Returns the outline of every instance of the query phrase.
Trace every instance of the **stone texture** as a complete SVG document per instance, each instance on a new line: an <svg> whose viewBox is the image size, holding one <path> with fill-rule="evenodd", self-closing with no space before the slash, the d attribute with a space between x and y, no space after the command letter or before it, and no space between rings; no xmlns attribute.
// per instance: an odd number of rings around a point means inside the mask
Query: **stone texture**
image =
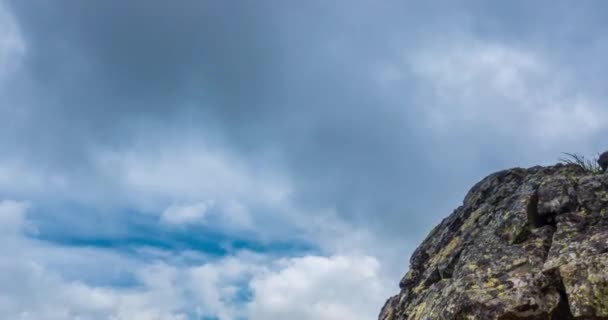
<svg viewBox="0 0 608 320"><path fill-rule="evenodd" d="M462 205L435 227L411 257L409 270L399 283L400 293L389 299L381 310L379 320L439 319L608 319L608 182L608 175L588 172L575 165L558 164L550 167L515 168L494 173L476 184L467 194Z"/></svg>

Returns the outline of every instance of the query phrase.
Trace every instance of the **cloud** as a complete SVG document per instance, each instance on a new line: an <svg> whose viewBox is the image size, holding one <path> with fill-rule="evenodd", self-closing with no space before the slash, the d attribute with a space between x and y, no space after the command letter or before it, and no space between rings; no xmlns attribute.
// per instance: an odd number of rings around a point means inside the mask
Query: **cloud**
<svg viewBox="0 0 608 320"><path fill-rule="evenodd" d="M233 200L241 200L274 203L281 202L289 193L289 186L280 172L266 171L255 173L256 168L220 148L216 148L200 142L176 142L170 140L142 141L142 146L127 149L103 150L92 154L100 175L112 179L132 196L141 197L142 201L150 203L154 199L178 201L196 201L202 198L209 201L226 202Z"/></svg>
<svg viewBox="0 0 608 320"><path fill-rule="evenodd" d="M334 208L340 218L373 229L375 234L391 239L402 237L420 239L428 228L461 199L462 191L483 174L512 164L513 159L522 159L517 165L533 164L562 152L561 138L569 140L569 146L581 146L581 141L590 141L586 151L596 146L603 122L589 120L601 118L601 105L591 90L565 91L579 82L577 69L563 68L555 78L552 73L562 64L558 55L567 43L559 37L537 46L533 31L548 28L562 34L586 34L586 24L571 32L552 22L571 17L568 10L560 6L533 5L531 12L547 12L546 19L530 19L530 13L517 5L491 6L472 1L463 6L447 5L441 12L428 5L389 1L373 7L361 2L348 3L349 11L340 3L240 5L186 1L178 7L161 3L106 1L102 4L80 3L63 6L63 11L43 3L7 2L29 47L25 66L4 104L18 104L26 115L2 129L1 140L27 170L40 167L76 186L84 203L103 193L106 202L130 202L127 193L152 212L161 212L173 203L215 202L217 209L228 208L222 216L246 225L255 222L258 214L286 197L297 207L307 207L307 212ZM563 135L571 105L579 105L575 122L583 128L575 135ZM535 150L542 146L543 154L532 153L526 145L513 142L525 133L534 136ZM439 149L454 156L449 167L435 156ZM432 200L435 193L450 194L450 203L444 205ZM447 174L455 184L446 187L433 181ZM516 124L526 127L518 136L509 128ZM551 86L544 81L563 78L571 80ZM584 44L587 50L590 59L598 50ZM587 15L590 8L582 8L576 14ZM108 28L108 15L116 22ZM130 151L144 140L146 145ZM56 197L72 193L58 191ZM403 195L417 195L403 201Z"/></svg>
<svg viewBox="0 0 608 320"><path fill-rule="evenodd" d="M227 319L236 319L247 316L246 310L242 307L251 297L249 282L255 275L263 269L264 264L271 261L268 257L252 254L245 253L238 256L224 258L217 262L193 267L189 269L188 273L190 280L191 289L196 299L195 303L199 304L198 311L204 316L215 316L222 320Z"/></svg>
<svg viewBox="0 0 608 320"><path fill-rule="evenodd" d="M118 203L124 206L158 214L163 222L174 224L183 224L197 221L206 225L223 230L233 230L253 232L261 238L274 238L277 224L284 224L281 233L287 232L293 224L284 222L294 219L294 206L291 197L293 187L290 177L278 167L271 167L272 159L257 159L269 163L260 165L252 161L244 161L229 150L210 143L198 141L175 141L166 138L157 139L153 142L144 139L128 149L100 150L93 152L92 158L95 163L95 174L114 188L106 192L114 193ZM120 195L128 195L125 199Z"/></svg>
<svg viewBox="0 0 608 320"><path fill-rule="evenodd" d="M212 204L203 202L189 205L172 205L163 211L161 218L164 222L171 224L185 224L194 222L201 221Z"/></svg>
<svg viewBox="0 0 608 320"><path fill-rule="evenodd" d="M27 207L26 203L14 201L6 200L2 200L0 203L0 233L4 235L12 235L17 232L20 232L25 225L25 219L24 214Z"/></svg>
<svg viewBox="0 0 608 320"><path fill-rule="evenodd" d="M42 168L23 163L18 159L13 159L9 156L0 159L0 190L4 195L34 197L48 195L54 193L60 193L70 191L73 186L69 186L67 177L63 173L50 172Z"/></svg>
<svg viewBox="0 0 608 320"><path fill-rule="evenodd" d="M136 256L125 256L100 248L81 249L58 245L51 245L30 239L22 227L31 223L27 218L27 205L13 201L1 201L0 206L0 219L4 224L0 249L13 258L0 260L0 317L14 319L98 319L179 320L200 317L217 317L222 320L279 318L289 315L296 319L337 319L348 315L352 319L367 319L374 316L378 305L387 293L387 277L382 274L378 260L372 256L350 255L336 255L328 256L310 255L288 258L242 251L230 256L189 264L169 256L156 255L156 259L146 260ZM121 285L109 276L117 265L133 276L134 283ZM77 270L78 275L72 274L73 279L68 278L69 270ZM90 280L101 277L95 283Z"/></svg>
<svg viewBox="0 0 608 320"><path fill-rule="evenodd" d="M76 282L67 282L54 273L36 264L30 263L16 263L8 266L4 263L0 267L4 275L11 275L12 281L2 276L2 282L6 285L0 292L3 302L0 308L0 314L4 317L12 319L38 319L42 320L77 319L114 319L118 320L127 319L152 320L160 319L182 320L187 319L186 315L175 311L163 298L170 294L166 291L161 293L160 288L150 288L138 291L131 291L89 286Z"/></svg>
<svg viewBox="0 0 608 320"><path fill-rule="evenodd" d="M492 4L474 0L442 5L387 0L372 6L362 1L249 3L183 1L178 5L160 1L62 1L52 4L42 1L0 0L0 195L32 205L30 212L4 216L13 233L3 245L20 258L14 261L0 260L7 269L24 271L16 278L23 282L28 272L57 292L80 292L94 303L91 307L72 297L61 297L84 317L130 317L135 312L151 318L217 313L228 319L254 312L264 316L292 312L300 317L343 314L353 311L372 316L380 308L362 297L365 290L376 295L376 278L391 277L395 286L413 246L460 201L468 188L486 174L506 167L553 163L563 150L591 154L604 147L606 132L605 53L608 43L597 31L605 29L604 3L590 1L580 5L517 1ZM32 301L31 316L41 315L43 309L61 317L60 300L27 299L46 289L32 284L7 313L12 319ZM275 305L255 293L273 288L318 307L307 310L289 300ZM318 288L335 279L336 296L326 296ZM368 279L370 288L352 290L354 279ZM255 259L241 253L242 246L258 251ZM293 288L279 285L278 280L292 282ZM291 275L302 276L305 282L292 281ZM343 295L353 298L357 305L351 306Z"/></svg>
<svg viewBox="0 0 608 320"><path fill-rule="evenodd" d="M598 102L570 90L572 80L557 65L553 65L551 60L539 53L532 50L486 40L461 38L457 41L446 41L442 44L426 48L407 58L411 70L427 84L425 97L430 103L425 112L430 129L439 134L446 134L463 131L463 126L500 136L512 136L527 137L540 146L552 145L566 141L584 141L597 134L607 125L606 111ZM520 128L516 131L512 130L516 123ZM572 127L581 128L572 132Z"/></svg>
<svg viewBox="0 0 608 320"><path fill-rule="evenodd" d="M0 3L0 84L17 66L26 51L26 44L21 34L18 26L13 16L5 7L3 3Z"/></svg>
<svg viewBox="0 0 608 320"><path fill-rule="evenodd" d="M170 291L147 284L144 289L120 289L88 285L80 280L72 281L67 280L56 270L50 270L51 266L58 262L63 268L58 269L65 273L75 265L86 266L85 261L91 257L85 251L51 246L27 238L28 227L34 224L26 218L28 204L3 199L0 203L0 218L2 229L0 248L11 259L0 259L0 312L0 317L10 319L39 319L43 320L68 319L139 319L143 320L164 319L187 319L184 315L174 310L175 306L169 305L162 299L151 299L155 295L168 295ZM96 271L109 273L113 265L118 261L123 267L131 264L127 260L102 251L94 252L96 265L102 267ZM90 270L80 270L80 279Z"/></svg>
<svg viewBox="0 0 608 320"><path fill-rule="evenodd" d="M254 293L254 297L248 306L252 319L279 319L283 318L298 319L321 319L325 320L344 319L371 319L377 316L377 306L382 304L383 297L387 295L386 284L380 273L379 263L375 258L367 256L333 256L329 257L311 256L298 258L284 259L278 262L278 270L264 273L254 278L251 283L251 288Z"/></svg>
<svg viewBox="0 0 608 320"><path fill-rule="evenodd" d="M396 13L404 5L395 3L369 13L365 5L357 4L349 14L334 4L297 5L302 10L294 10L287 4L244 6L235 11L232 5L188 1L181 6L147 3L145 12L139 9L143 2L66 5L63 10L40 3L9 2L9 6L21 26L30 48L23 72L10 96L2 98L9 103L18 103L27 115L1 138L26 168L43 166L45 170L65 177L82 196L79 201L86 202L103 193L108 202L123 200L124 195L112 191L116 190L152 193L160 189L189 198L186 202L214 200L220 208L222 200L199 195L214 186L220 193L250 190L249 180L233 181L234 176L242 177L238 162L247 162L249 172L263 171L263 182L255 177L258 200L225 199L245 209L236 211L253 215L266 210L250 208L250 202L276 201L288 193L298 205L310 206L312 211L332 207L346 219L358 219L367 225L380 224L378 219L368 219L364 212L372 210L397 218L402 216L400 193L410 191L408 186L400 182L415 176L417 181L426 181L422 154L408 152L415 144L404 137L414 136L407 126L406 115L398 108L385 105L381 97L361 89L370 85L366 66L385 56L381 34L387 30L379 25L358 34L378 46L368 45L363 48L350 35L352 22L363 18L371 24L393 7ZM177 150L183 157L138 150L132 154L128 149L143 139L151 150L168 149L155 143L172 134L174 141L211 141L232 152L227 165L206 156L204 152ZM398 15L390 15L390 30L400 30ZM116 186L110 176L120 170L124 184ZM203 166L215 166L208 176L199 175ZM104 15L111 15L116 22L109 30ZM107 159L102 178L93 174ZM406 153L412 164L405 169L402 165ZM92 155L91 149L116 153ZM318 16L319 22L311 25L308 16ZM277 170L279 178L265 179ZM285 190L284 175L289 181L289 190ZM31 127L43 131L43 135L35 134ZM17 143L7 136L21 136ZM59 191L57 197L72 193ZM177 162L183 167L168 168ZM157 38L167 42L160 47ZM165 209L168 203L154 205ZM213 180L219 175L226 180Z"/></svg>

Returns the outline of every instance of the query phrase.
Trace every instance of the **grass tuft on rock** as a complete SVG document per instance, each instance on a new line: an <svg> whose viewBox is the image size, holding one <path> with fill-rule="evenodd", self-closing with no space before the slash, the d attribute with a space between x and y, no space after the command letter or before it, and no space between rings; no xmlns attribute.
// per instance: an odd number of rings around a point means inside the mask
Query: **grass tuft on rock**
<svg viewBox="0 0 608 320"><path fill-rule="evenodd" d="M565 156L559 159L560 162L566 164L575 165L586 171L590 173L597 174L603 172L597 161L599 156L599 155L591 159L587 159L583 156L575 153L563 153Z"/></svg>

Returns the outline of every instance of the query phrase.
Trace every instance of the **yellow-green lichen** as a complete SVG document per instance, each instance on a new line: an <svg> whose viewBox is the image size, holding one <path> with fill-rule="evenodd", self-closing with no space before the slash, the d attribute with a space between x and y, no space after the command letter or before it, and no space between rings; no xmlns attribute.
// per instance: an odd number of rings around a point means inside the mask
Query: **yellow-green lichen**
<svg viewBox="0 0 608 320"><path fill-rule="evenodd" d="M459 237L454 237L451 241L436 254L432 257L429 261L428 267L431 267L435 266L439 263L444 260L459 246L461 241Z"/></svg>
<svg viewBox="0 0 608 320"><path fill-rule="evenodd" d="M412 317L414 319L421 319L422 315L424 315L426 307L426 302L421 302L421 303L414 307L411 318Z"/></svg>
<svg viewBox="0 0 608 320"><path fill-rule="evenodd" d="M467 220L464 222L460 229L462 232L466 232L468 230L472 229L473 227L476 223L478 219L482 216L483 212L484 211L480 208L471 213Z"/></svg>
<svg viewBox="0 0 608 320"><path fill-rule="evenodd" d="M488 279L483 283L484 288L493 288L497 286L499 280L496 278L493 277Z"/></svg>
<svg viewBox="0 0 608 320"><path fill-rule="evenodd" d="M422 284L419 284L419 285L412 289L412 292L416 294L420 294L420 292L421 292L425 289L427 288Z"/></svg>

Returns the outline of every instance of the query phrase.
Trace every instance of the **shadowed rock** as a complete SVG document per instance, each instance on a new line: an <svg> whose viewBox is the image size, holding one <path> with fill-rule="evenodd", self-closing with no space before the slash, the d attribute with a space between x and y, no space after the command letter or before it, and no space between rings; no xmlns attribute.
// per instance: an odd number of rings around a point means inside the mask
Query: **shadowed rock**
<svg viewBox="0 0 608 320"><path fill-rule="evenodd" d="M578 166L559 164L549 167L517 168L494 173L476 184L465 197L463 204L431 231L429 235L415 251L410 260L410 269L400 282L401 292L387 301L379 316L379 320L451 319L608 319L608 175L596 175Z"/></svg>
<svg viewBox="0 0 608 320"><path fill-rule="evenodd" d="M602 172L606 172L606 170L608 167L608 151L606 151L599 156L598 161L597 161L602 170Z"/></svg>

